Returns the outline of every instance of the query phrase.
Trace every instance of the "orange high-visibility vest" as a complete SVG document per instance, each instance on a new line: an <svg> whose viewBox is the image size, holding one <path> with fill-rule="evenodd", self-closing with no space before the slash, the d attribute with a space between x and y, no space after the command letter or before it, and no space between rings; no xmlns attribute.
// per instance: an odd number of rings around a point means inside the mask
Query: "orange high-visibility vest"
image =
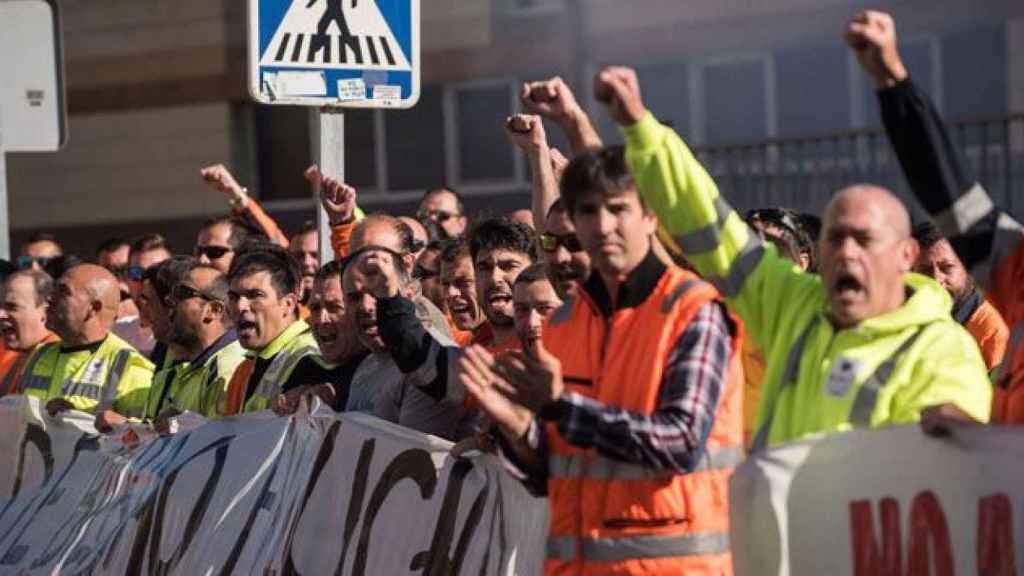
<svg viewBox="0 0 1024 576"><path fill-rule="evenodd" d="M735 334L725 385L700 465L688 475L609 459L592 449L583 450L564 441L553 422L546 425L549 466L548 491L551 513L545 570L548 574L730 574L728 482L734 467L743 459L742 420L743 373L740 358L740 334ZM672 267L665 270L652 293L635 307L619 307L606 319L588 293L581 291L574 303L556 311L543 333L545 347L560 359L566 388L604 403L642 414L654 413L669 354L702 304L720 300L716 289L687 271Z"/></svg>
<svg viewBox="0 0 1024 576"><path fill-rule="evenodd" d="M993 379L994 383L993 408L991 416L992 423L1007 424L1024 424L1024 344L1024 299L1021 295L1020 287L1024 281L1024 237L1018 235L1016 239L1016 247L1003 259L994 263L991 272L989 292L985 295L1003 317L1010 330L1010 336L1001 365L995 371ZM1007 242L1011 237L1010 233L1006 232Z"/></svg>

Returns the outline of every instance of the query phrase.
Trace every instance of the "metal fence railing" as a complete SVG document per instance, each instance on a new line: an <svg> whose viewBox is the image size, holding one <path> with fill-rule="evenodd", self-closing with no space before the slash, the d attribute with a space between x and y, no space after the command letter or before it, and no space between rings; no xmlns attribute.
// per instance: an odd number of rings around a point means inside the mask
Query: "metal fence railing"
<svg viewBox="0 0 1024 576"><path fill-rule="evenodd" d="M852 183L867 182L888 187L904 198L910 198L908 187L882 129L864 129L810 137L777 139L749 143L696 148L695 153L733 204L741 210L770 206L786 206L805 212L819 213L833 193ZM964 156L970 169L986 188L999 206L1014 214L1024 210L1024 200L1015 200L1014 195L1024 187L1024 114L1012 114L1005 117L956 121L948 124L952 139Z"/></svg>

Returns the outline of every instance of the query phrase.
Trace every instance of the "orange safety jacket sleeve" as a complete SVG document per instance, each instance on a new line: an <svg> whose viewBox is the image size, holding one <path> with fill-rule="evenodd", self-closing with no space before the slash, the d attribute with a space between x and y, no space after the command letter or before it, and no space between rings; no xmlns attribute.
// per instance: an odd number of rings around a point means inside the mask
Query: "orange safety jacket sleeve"
<svg viewBox="0 0 1024 576"><path fill-rule="evenodd" d="M253 225L263 231L270 240L274 243L285 248L289 248L289 240L276 223L263 209L255 199L248 197L245 202L245 207L233 209L234 215L246 221L249 225Z"/></svg>
<svg viewBox="0 0 1024 576"><path fill-rule="evenodd" d="M996 207L982 186L974 178L960 154L954 147L940 116L928 96L908 78L892 87L878 92L882 117L889 138L913 192L992 302L1008 322L1012 322L1019 292L1017 288L1024 279L1024 230L1019 223Z"/></svg>
<svg viewBox="0 0 1024 576"><path fill-rule="evenodd" d="M638 414L605 404L572 392L564 393L559 401L547 408L541 416L546 420L555 421L564 440L580 448L592 448L606 457L659 470L671 470L683 474L693 471L704 452L705 443L710 432L726 380L732 349L732 335L736 328L731 326L721 303L709 302L702 306L678 339L670 355L659 390L658 408L651 414ZM531 489L547 481L533 476L544 471L524 469L512 451L502 442L503 459L516 477L527 478L526 485ZM537 450L543 450L544 446L538 443Z"/></svg>
<svg viewBox="0 0 1024 576"><path fill-rule="evenodd" d="M356 224L356 220L351 221L353 222L331 225L331 235L330 239L332 249L337 260L348 256L350 252L351 240L352 233Z"/></svg>

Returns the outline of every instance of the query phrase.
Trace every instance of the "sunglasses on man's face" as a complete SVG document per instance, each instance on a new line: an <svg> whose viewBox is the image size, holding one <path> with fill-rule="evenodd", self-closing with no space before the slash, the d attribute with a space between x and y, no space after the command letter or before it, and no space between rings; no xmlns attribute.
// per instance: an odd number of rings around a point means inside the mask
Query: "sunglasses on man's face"
<svg viewBox="0 0 1024 576"><path fill-rule="evenodd" d="M565 247L569 252L574 253L583 251L583 247L575 234L558 235L547 233L540 234L540 247L545 252L552 253L556 251L560 245Z"/></svg>
<svg viewBox="0 0 1024 576"><path fill-rule="evenodd" d="M33 264L37 264L41 267L45 267L54 258L50 257L40 257L24 256L25 255L17 257L16 263L17 267L21 269L26 269L31 268Z"/></svg>
<svg viewBox="0 0 1024 576"><path fill-rule="evenodd" d="M197 245L194 250L194 256L198 258L205 255L210 260L217 260L233 250L229 247L206 245Z"/></svg>
<svg viewBox="0 0 1024 576"><path fill-rule="evenodd" d="M418 215L420 219L432 219L442 224L451 218L460 216L460 214L453 213L443 210L434 210L430 211L424 211L419 213Z"/></svg>
<svg viewBox="0 0 1024 576"><path fill-rule="evenodd" d="M192 287L185 284L176 284L172 290L171 297L176 302L183 302L193 298L199 298L208 301L212 301L217 300Z"/></svg>

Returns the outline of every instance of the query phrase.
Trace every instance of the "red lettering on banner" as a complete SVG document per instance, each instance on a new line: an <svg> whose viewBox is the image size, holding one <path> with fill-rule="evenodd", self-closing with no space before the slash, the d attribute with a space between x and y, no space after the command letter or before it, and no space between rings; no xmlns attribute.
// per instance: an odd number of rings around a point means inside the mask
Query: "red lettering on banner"
<svg viewBox="0 0 1024 576"><path fill-rule="evenodd" d="M1011 500L1006 494L994 494L980 499L978 505L977 560L977 573L987 576L1015 576L1017 573L1015 565L1014 544Z"/></svg>
<svg viewBox="0 0 1024 576"><path fill-rule="evenodd" d="M875 532L871 502L867 500L850 502L850 517L855 576L901 576L901 542L899 508L898 502L893 498L885 498L880 501L881 529L881 552Z"/></svg>
<svg viewBox="0 0 1024 576"><path fill-rule="evenodd" d="M911 506L910 531L908 549L908 576L952 576L954 572L952 552L947 522L940 503L933 492L927 491L918 494L914 499Z"/></svg>

